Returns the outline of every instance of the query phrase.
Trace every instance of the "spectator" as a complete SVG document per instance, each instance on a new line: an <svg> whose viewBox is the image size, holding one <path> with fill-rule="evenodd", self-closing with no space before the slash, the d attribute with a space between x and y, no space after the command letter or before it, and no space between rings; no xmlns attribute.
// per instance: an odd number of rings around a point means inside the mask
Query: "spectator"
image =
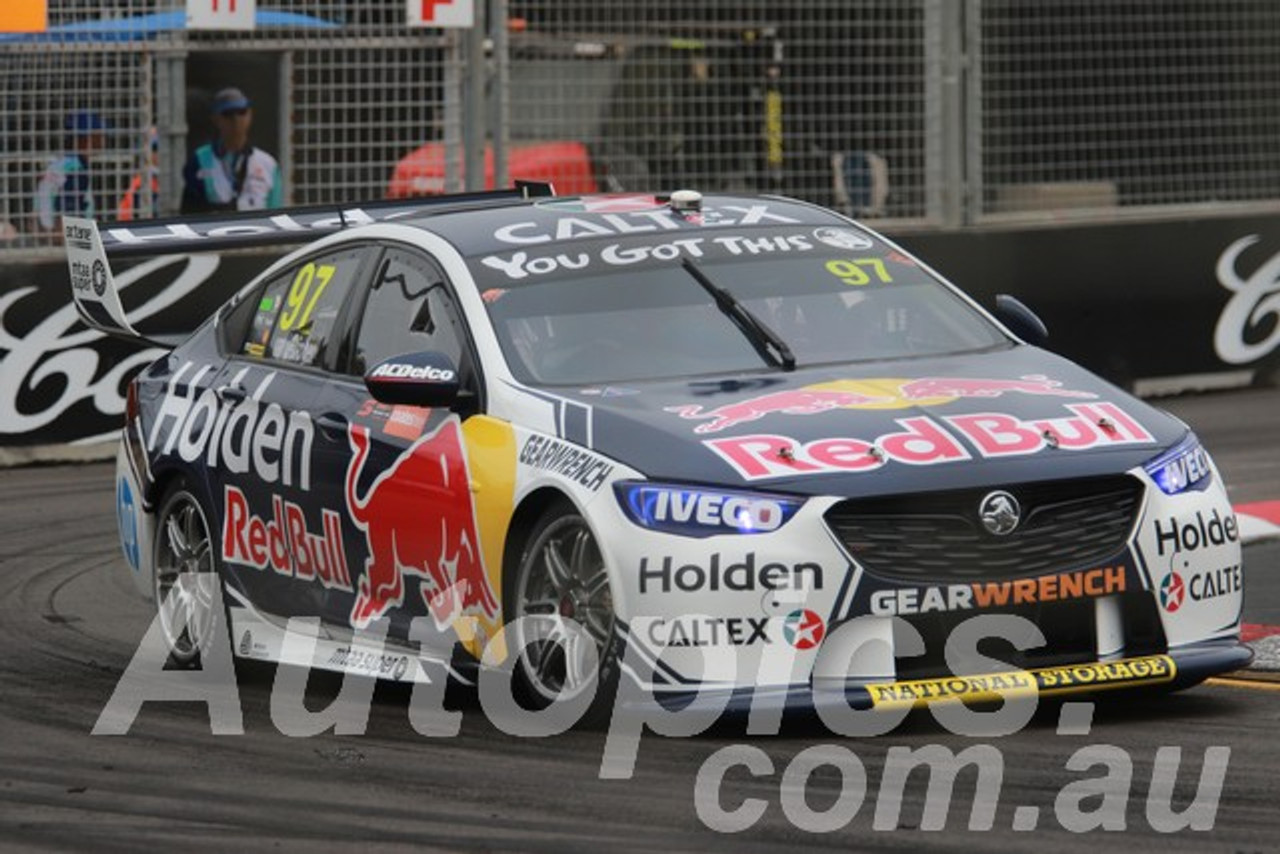
<svg viewBox="0 0 1280 854"><path fill-rule="evenodd" d="M252 117L251 103L241 90L230 86L217 92L213 101L213 120L218 132L214 141L197 149L186 163L183 174L184 186L181 208L183 213L229 210L248 210L278 207L282 204L282 183L277 161L267 152L252 145L249 140Z"/></svg>
<svg viewBox="0 0 1280 854"><path fill-rule="evenodd" d="M93 217L97 208L91 183L90 158L104 147L104 133L108 125L98 113L84 111L68 115L65 121L67 134L66 153L50 162L36 189L34 204L38 229L46 231L60 229L60 217L65 214L88 217Z"/></svg>

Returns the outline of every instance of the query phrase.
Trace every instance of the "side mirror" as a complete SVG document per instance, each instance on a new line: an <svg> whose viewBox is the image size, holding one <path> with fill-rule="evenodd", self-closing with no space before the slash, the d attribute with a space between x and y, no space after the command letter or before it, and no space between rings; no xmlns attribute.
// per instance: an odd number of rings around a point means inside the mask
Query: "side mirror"
<svg viewBox="0 0 1280 854"><path fill-rule="evenodd" d="M998 294L995 299L995 316L1016 335L1027 343L1036 346L1044 346L1048 339L1048 329L1036 314L1021 301L1010 295Z"/></svg>
<svg viewBox="0 0 1280 854"><path fill-rule="evenodd" d="M364 376L365 385L372 397L381 403L410 405L425 407L451 407L459 396L459 381L457 369L451 358L440 352L426 351L389 358L372 367Z"/></svg>

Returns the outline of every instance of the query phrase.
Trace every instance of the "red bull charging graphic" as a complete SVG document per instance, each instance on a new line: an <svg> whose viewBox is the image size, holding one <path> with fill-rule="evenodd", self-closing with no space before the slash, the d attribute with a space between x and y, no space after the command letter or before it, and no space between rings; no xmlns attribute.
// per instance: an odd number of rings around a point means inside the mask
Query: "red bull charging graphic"
<svg viewBox="0 0 1280 854"><path fill-rule="evenodd" d="M352 520L365 535L368 551L364 574L359 580L350 620L353 627L364 628L391 608L404 604L405 575L423 578L422 597L438 627L444 630L465 614L496 621L499 603L486 574L478 536L468 470L457 419L450 418L409 446L361 495L358 486L370 449L369 429L352 424L348 435L352 453L345 480L346 503Z"/></svg>
<svg viewBox="0 0 1280 854"><path fill-rule="evenodd" d="M667 407L667 411L686 419L703 421L693 429L698 434L715 433L777 413L791 415L812 415L836 409L896 409L918 406L941 405L962 398L996 398L1008 393L1087 399L1096 398L1095 394L1061 388L1062 383L1042 375L1029 375L1014 379L947 378L844 380L771 393L705 410L699 404Z"/></svg>
<svg viewBox="0 0 1280 854"><path fill-rule="evenodd" d="M863 395L859 393L816 389L800 389L776 392L704 411L700 405L667 407L666 411L675 413L686 419L710 419L694 427L695 433L708 433L717 432L740 424L758 420L772 413L799 415L815 414L837 408L852 407L867 403L888 402L890 398Z"/></svg>

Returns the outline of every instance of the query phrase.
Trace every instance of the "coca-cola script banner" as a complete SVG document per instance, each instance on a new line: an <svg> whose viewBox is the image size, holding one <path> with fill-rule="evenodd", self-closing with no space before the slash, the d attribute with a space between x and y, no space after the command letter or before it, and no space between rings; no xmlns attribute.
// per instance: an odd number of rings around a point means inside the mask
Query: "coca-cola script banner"
<svg viewBox="0 0 1280 854"><path fill-rule="evenodd" d="M127 380L166 351L105 336L82 325L72 304L66 262L58 259L34 262L0 263L0 445L9 448L84 445L112 439L122 424ZM151 334L190 331L280 253L221 258L211 255L172 255L122 264L114 271L126 310L134 327ZM22 461L22 456L6 455L12 461Z"/></svg>
<svg viewBox="0 0 1280 854"><path fill-rule="evenodd" d="M1051 348L1121 385L1131 386L1135 381L1249 369L1257 379L1273 378L1280 367L1280 219L1253 216L1158 222L1043 227L1012 230L920 234L900 237L902 243L991 309L995 293L1012 293L1033 308L1049 326Z"/></svg>
<svg viewBox="0 0 1280 854"><path fill-rule="evenodd" d="M1280 221L1261 217L1223 217L1203 220L901 235L901 242L990 308L996 293L1012 293L1027 302L1048 323L1052 348L1122 385L1141 379L1251 369L1262 376L1280 371ZM37 262L0 262L0 448L83 445L112 438L122 423L126 380L164 351L104 337L82 326L71 302L65 261L55 258ZM280 253L247 255L169 255L117 267L116 276L130 320L143 331L154 333L190 331Z"/></svg>

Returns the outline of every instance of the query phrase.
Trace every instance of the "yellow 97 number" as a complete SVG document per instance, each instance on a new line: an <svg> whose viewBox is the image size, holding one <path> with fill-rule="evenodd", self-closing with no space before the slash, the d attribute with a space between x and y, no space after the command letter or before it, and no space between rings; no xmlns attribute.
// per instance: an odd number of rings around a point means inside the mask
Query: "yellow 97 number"
<svg viewBox="0 0 1280 854"><path fill-rule="evenodd" d="M308 325L317 302L337 269L332 265L319 265L308 263L298 271L289 289L285 302L285 310L280 318L279 327L282 331L289 331L294 328L305 329Z"/></svg>
<svg viewBox="0 0 1280 854"><path fill-rule="evenodd" d="M882 260L878 258L860 258L847 260L841 259L834 259L826 262L826 270L846 284L854 286L864 286L872 282L871 273L880 283L891 283L893 280Z"/></svg>

